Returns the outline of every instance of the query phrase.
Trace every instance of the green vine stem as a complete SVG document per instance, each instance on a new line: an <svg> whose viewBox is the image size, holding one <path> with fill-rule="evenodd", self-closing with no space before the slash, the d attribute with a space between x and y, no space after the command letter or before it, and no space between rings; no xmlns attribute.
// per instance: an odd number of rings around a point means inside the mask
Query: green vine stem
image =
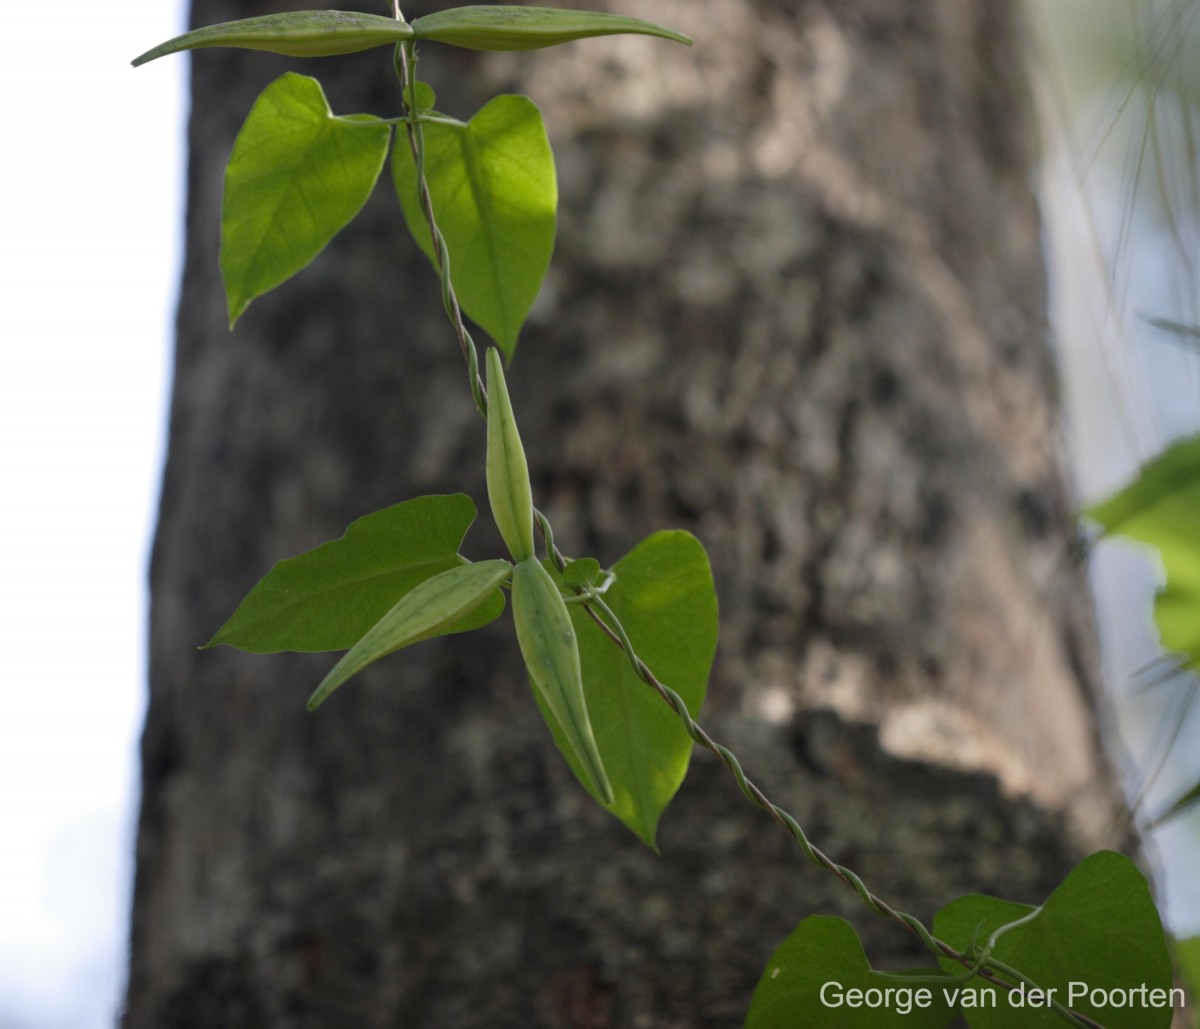
<svg viewBox="0 0 1200 1029"><path fill-rule="evenodd" d="M682 697L660 681L635 652L626 632L614 613L596 592L584 591L589 596L583 607L592 619L625 654L639 679L656 691L675 713L692 739L711 752L734 777L744 796L767 813L795 838L807 859L852 887L870 911L900 924L915 935L935 954L947 956L991 983L1011 992L1017 987L996 977L994 970L1017 979L1028 987L1038 988L1029 978L990 956L991 947L1001 934L1040 913L1040 909L993 932L981 962L972 960L932 934L917 917L897 910L869 889L856 873L834 861L810 841L794 817L770 800L746 775L734 753L714 740L691 716ZM1052 1002L1054 1009L1073 1024L1091 1029L1105 1029L1101 1024L1056 1002Z"/></svg>
<svg viewBox="0 0 1200 1029"><path fill-rule="evenodd" d="M899 924L919 939L934 955L945 956L992 984L1011 993L1017 986L1000 978L997 972L1032 988L1038 988L1027 976L991 956L989 946L976 961L934 936L917 917L897 910L869 889L854 871L836 862L810 841L793 815L771 801L745 773L735 753L715 741L701 725L692 718L682 697L660 681L635 651L620 621L595 588L581 590L579 599L590 618L624 652L639 680L654 690L674 712L691 738L713 754L734 778L744 797L763 810L798 842L804 855L814 864L831 873L854 890L869 911ZM416 167L420 205L429 228L442 289L443 304L466 361L476 408L487 419L487 392L480 375L477 348L464 322L452 282L450 258L444 238L439 230L424 169L424 140L421 115L409 102L415 95L416 48L413 40L396 45L395 66L409 115L403 120ZM555 544L552 528L546 516L535 508L534 516L550 557L560 572L568 561ZM1104 1029L1103 1025L1054 1001L1051 1007L1071 1024L1089 1029ZM399 4L393 0L394 17L401 18ZM996 938L1008 925L992 935Z"/></svg>
<svg viewBox="0 0 1200 1029"><path fill-rule="evenodd" d="M430 232L435 259L441 282L443 305L457 337L461 351L467 363L470 385L476 406L483 418L487 419L487 392L480 373L477 349L468 329L465 325L451 279L450 256L443 235L438 227L424 170L425 147L422 124L418 111L414 109L416 52L415 43L410 41L397 44L395 52L396 71L401 81L404 100L409 109L409 116L405 121L409 145L415 160L420 204ZM395 17L400 18L398 3L394 5Z"/></svg>
<svg viewBox="0 0 1200 1029"><path fill-rule="evenodd" d="M1073 1024L1088 1027L1092 1029L1104 1029L1103 1025L1069 1008L1051 997L1049 1005L1054 1011ZM1037 990L1041 992L1041 987L1017 969L993 957L989 957L988 962L991 967L1021 983L1029 991Z"/></svg>

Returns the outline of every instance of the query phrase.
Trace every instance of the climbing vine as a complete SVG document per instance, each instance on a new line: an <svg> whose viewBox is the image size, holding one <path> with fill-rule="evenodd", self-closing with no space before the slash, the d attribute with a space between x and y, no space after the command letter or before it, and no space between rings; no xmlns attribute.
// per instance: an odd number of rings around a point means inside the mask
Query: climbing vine
<svg viewBox="0 0 1200 1029"><path fill-rule="evenodd" d="M234 21L192 31L138 56L134 65L186 50L227 45L309 58L390 47L402 111L393 118L333 113L317 80L287 72L259 95L234 145L225 176L220 260L231 326L254 300L302 270L363 207L387 164L407 227L437 273L448 321L466 366L469 392L484 422L488 505L509 554L471 563L459 551L477 509L465 494L416 497L355 520L341 537L274 566L209 641L257 653L345 650L307 702L314 710L362 669L392 653L435 636L471 631L500 618L507 604L536 703L557 748L592 799L655 850L658 820L684 779L694 743L713 751L745 796L795 839L803 856L850 887L868 909L913 933L931 953L930 967L901 972L874 970L849 922L812 913L770 954L744 1024L755 1029L803 1025L944 1027L961 1014L972 1027L1096 1026L1167 1027L1178 1002L1162 928L1145 879L1126 857L1103 851L1081 862L1040 907L973 894L951 901L927 924L893 907L811 841L799 823L750 780L737 756L710 736L698 721L717 641L717 601L705 549L687 532L658 531L613 564L565 553L534 501L517 419L505 383L521 330L548 268L556 231L557 189L553 154L536 104L525 96L496 96L465 122L438 109L434 90L417 76L418 46L432 43L486 50L531 50L620 32L691 45L680 32L632 17L531 7L483 6L447 9L407 23L395 3L390 17L338 11L302 11ZM467 318L493 340L481 361Z"/></svg>

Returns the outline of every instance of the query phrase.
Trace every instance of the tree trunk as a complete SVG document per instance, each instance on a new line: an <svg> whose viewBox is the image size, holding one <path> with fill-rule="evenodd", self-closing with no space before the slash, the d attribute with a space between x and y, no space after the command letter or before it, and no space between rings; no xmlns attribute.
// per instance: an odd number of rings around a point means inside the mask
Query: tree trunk
<svg viewBox="0 0 1200 1029"><path fill-rule="evenodd" d="M968 890L1039 901L1086 850L1130 842L1118 792L1100 749L1093 705L1097 668L1083 583L1063 558L1073 532L1060 462L1016 5L989 0L614 0L610 9L663 21L696 37L695 50L641 37L612 37L530 54L486 55L426 46L421 66L443 109L465 118L495 91L526 91L542 106L558 160L561 206L557 255L509 376L536 490L565 550L613 562L649 531L687 527L708 547L722 604L720 648L702 721L825 849L896 906L924 917ZM272 563L338 535L353 517L422 493L468 491L485 510L482 431L430 267L407 238L388 187L301 277L254 304L230 335L216 263L223 162L255 94L295 60L216 49L194 55L187 249L168 460L153 564L152 646L127 1027L722 1027L739 1024L768 955L801 918L816 911L852 918L877 966L920 961L913 938L862 910L853 892L814 867L703 751L662 824L658 857L585 797L539 723L506 618L479 635L431 642L374 666L313 716L303 705L331 658L196 650ZM323 81L335 111L395 115L400 105L386 50L302 66ZM197 2L197 24L272 12L287 3ZM482 517L467 541L471 557L500 554L499 538Z"/></svg>

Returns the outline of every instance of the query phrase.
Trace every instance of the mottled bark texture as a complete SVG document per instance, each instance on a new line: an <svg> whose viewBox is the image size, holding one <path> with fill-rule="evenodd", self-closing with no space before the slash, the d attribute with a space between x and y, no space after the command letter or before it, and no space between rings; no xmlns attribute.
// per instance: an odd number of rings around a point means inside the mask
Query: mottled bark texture
<svg viewBox="0 0 1200 1029"><path fill-rule="evenodd" d="M665 21L696 36L695 50L630 36L529 54L487 56L427 46L421 63L445 110L465 116L495 91L527 91L544 109L557 154L563 207L556 259L509 377L541 504L567 551L613 561L651 530L686 526L708 546L722 603L721 643L704 720L819 843L897 905L923 916L966 890L1039 900L1085 849L1128 841L1117 792L1097 744L1094 653L1080 578L1062 568L1071 530L1057 447L1054 383L1015 9L996 0L613 0L612 9ZM819 911L852 917L878 963L914 961L912 938L860 910L853 893L811 866L705 753L663 820L659 858L586 800L540 725L506 620L476 636L430 643L374 667L313 716L302 704L331 659L195 651L271 563L338 535L351 518L420 493L465 489L483 504L483 435L429 267L408 241L388 187L310 270L255 305L229 335L217 267L220 180L233 135L257 92L294 60L211 50L195 55L186 258L169 454L154 558L151 674L127 1027L689 1027L738 1025L768 953L802 916ZM323 80L336 110L394 114L399 106L385 51L304 65ZM196 2L197 24L291 7L290 3ZM468 542L474 557L500 552L485 516Z"/></svg>

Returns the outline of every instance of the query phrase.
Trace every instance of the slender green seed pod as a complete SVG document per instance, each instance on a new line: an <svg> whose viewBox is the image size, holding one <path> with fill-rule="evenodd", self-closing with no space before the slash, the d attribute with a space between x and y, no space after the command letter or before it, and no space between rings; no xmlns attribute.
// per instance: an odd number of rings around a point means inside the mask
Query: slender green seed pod
<svg viewBox="0 0 1200 1029"><path fill-rule="evenodd" d="M638 34L656 36L691 46L692 40L681 33L645 20L606 13L508 5L480 5L450 8L417 19L411 24L416 37L473 49L495 51L531 50L598 36L617 34Z"/></svg>
<svg viewBox="0 0 1200 1029"><path fill-rule="evenodd" d="M596 794L610 805L614 798L592 729L585 700L577 639L562 595L546 570L536 558L529 558L516 564L512 580L512 609L519 644L533 684L554 716L578 758L585 777Z"/></svg>
<svg viewBox="0 0 1200 1029"><path fill-rule="evenodd" d="M378 46L400 42L413 38L412 26L401 20L363 13L328 10L314 10L282 13L221 23L194 30L165 42L134 59L132 63L135 67L169 54L206 47L230 47L259 50L299 57L331 56L358 52Z"/></svg>
<svg viewBox="0 0 1200 1029"><path fill-rule="evenodd" d="M512 565L504 560L490 560L456 567L429 578L406 594L342 657L313 693L306 705L312 711L340 685L373 662L404 647L437 634L475 610L511 573Z"/></svg>
<svg viewBox="0 0 1200 1029"><path fill-rule="evenodd" d="M488 400L486 475L489 498L495 522L505 543L516 562L523 562L534 555L532 500L528 468L505 383L501 355L495 347L490 347L486 357Z"/></svg>

